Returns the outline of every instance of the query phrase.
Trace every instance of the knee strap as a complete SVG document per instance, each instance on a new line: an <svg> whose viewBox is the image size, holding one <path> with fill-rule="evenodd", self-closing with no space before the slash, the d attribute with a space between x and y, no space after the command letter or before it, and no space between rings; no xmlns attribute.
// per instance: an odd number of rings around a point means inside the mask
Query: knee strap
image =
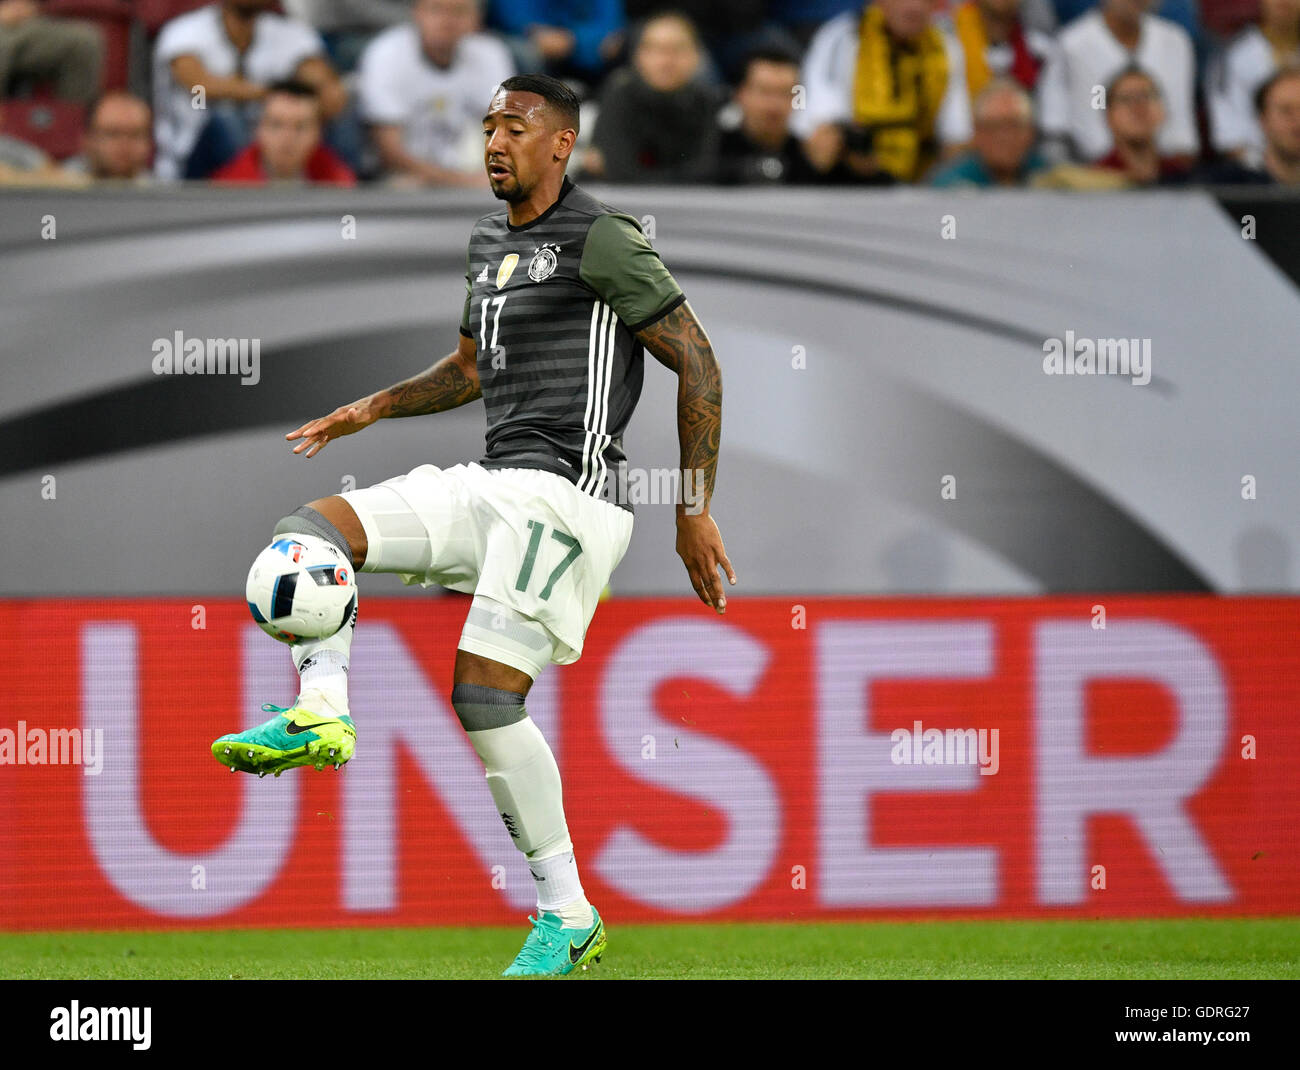
<svg viewBox="0 0 1300 1070"><path fill-rule="evenodd" d="M278 521L273 530L274 535L298 533L312 534L324 539L339 549L347 561L356 567L350 546L341 532L320 512L308 506L303 506Z"/></svg>
<svg viewBox="0 0 1300 1070"><path fill-rule="evenodd" d="M451 698L453 708L466 732L475 732L502 727L519 722L527 716L524 695L481 685L460 683L454 686Z"/></svg>

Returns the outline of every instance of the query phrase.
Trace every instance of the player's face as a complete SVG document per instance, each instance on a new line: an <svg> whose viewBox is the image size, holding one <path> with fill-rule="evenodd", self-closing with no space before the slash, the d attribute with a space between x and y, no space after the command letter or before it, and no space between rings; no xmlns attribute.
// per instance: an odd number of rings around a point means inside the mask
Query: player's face
<svg viewBox="0 0 1300 1070"><path fill-rule="evenodd" d="M502 90L495 95L484 119L485 164L493 196L510 203L526 199L544 175L557 165L556 156L561 132L556 130L545 100L537 94L524 92L509 92Z"/></svg>

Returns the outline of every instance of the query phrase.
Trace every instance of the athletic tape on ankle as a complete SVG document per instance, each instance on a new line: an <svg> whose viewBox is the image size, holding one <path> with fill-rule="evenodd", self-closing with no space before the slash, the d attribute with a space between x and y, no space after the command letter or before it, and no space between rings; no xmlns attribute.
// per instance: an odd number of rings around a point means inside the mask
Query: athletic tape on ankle
<svg viewBox="0 0 1300 1070"><path fill-rule="evenodd" d="M345 537L324 515L308 506L302 506L289 515L278 521L273 530L274 535L298 533L312 534L322 538L333 544L344 556L345 560L355 567L351 549Z"/></svg>
<svg viewBox="0 0 1300 1070"><path fill-rule="evenodd" d="M465 731L474 732L503 727L523 720L527 715L524 704L524 695L479 685L461 683L454 686L452 693L452 705Z"/></svg>

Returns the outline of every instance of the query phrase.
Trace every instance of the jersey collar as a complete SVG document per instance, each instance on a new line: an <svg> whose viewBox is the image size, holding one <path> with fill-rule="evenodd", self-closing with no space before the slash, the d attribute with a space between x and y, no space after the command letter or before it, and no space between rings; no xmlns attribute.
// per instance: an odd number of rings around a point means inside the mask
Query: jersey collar
<svg viewBox="0 0 1300 1070"><path fill-rule="evenodd" d="M565 175L559 195L554 203L536 218L526 223L517 226L510 223L507 216L506 225L510 232L515 233L525 231L542 223L552 215L558 208L570 191L575 187L569 176Z"/></svg>

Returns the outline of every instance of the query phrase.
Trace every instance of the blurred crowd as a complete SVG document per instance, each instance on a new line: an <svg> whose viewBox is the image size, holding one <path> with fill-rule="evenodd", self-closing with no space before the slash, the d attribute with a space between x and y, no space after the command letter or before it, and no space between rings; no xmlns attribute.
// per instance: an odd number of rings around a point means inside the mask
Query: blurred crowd
<svg viewBox="0 0 1300 1070"><path fill-rule="evenodd" d="M546 72L568 80L584 101L574 177L631 183L1031 186L1091 189L1207 184L1300 185L1300 0L871 0L450 0L0 0L0 183L70 185L179 182L485 187L481 118L496 85L513 73Z"/></svg>

